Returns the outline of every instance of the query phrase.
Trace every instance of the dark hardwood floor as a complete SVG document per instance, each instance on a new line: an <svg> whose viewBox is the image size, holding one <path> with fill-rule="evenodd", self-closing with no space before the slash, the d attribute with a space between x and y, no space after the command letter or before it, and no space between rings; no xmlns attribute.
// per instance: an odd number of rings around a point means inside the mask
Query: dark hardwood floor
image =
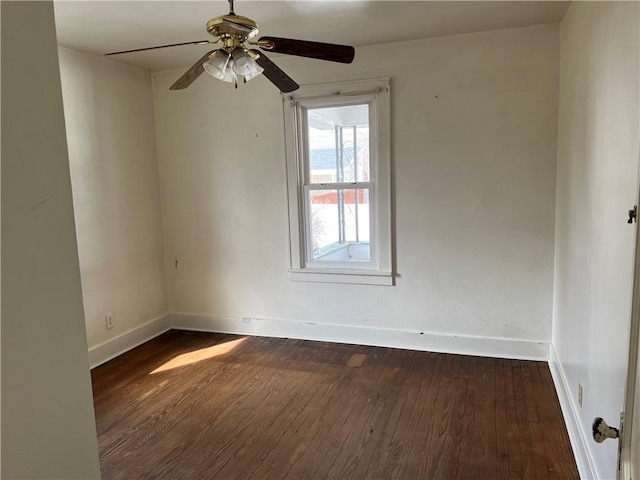
<svg viewBox="0 0 640 480"><path fill-rule="evenodd" d="M548 367L544 362L517 361L318 342L199 333L173 330L93 370L92 375L101 465L103 479L342 479L516 479L520 478L575 479L579 478Z"/></svg>

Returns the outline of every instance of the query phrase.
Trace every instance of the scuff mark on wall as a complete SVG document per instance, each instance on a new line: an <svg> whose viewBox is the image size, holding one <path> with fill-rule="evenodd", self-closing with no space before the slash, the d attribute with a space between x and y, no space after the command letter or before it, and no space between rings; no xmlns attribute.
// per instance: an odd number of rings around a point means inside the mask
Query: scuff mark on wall
<svg viewBox="0 0 640 480"><path fill-rule="evenodd" d="M39 203L29 209L32 211L46 203L50 199L46 198L45 199L39 202Z"/></svg>

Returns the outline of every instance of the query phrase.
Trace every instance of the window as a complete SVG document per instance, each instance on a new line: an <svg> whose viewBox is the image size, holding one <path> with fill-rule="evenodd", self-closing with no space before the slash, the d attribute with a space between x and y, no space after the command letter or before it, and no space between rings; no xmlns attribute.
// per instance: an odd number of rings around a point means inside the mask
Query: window
<svg viewBox="0 0 640 480"><path fill-rule="evenodd" d="M304 281L392 285L390 182L390 124L389 79L307 86L284 96L291 263L291 280Z"/></svg>

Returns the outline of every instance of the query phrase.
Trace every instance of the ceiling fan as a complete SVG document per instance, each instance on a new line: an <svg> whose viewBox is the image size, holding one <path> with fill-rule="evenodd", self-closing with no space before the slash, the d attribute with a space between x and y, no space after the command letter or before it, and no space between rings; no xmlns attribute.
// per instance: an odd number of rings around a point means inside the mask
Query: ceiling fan
<svg viewBox="0 0 640 480"><path fill-rule="evenodd" d="M256 46L265 51L343 63L352 63L356 50L351 46L275 37L262 37L256 41L251 40L258 35L258 24L249 18L237 15L234 11L234 0L229 0L230 12L226 15L215 17L207 22L207 31L217 39L179 43L110 53L105 55L115 55L185 45L197 45L222 43L222 47L206 53L171 86L171 90L185 89L205 71L219 80L235 83L237 89L239 77L245 82L261 73L285 94L298 89L299 85L270 60L262 51L248 47Z"/></svg>

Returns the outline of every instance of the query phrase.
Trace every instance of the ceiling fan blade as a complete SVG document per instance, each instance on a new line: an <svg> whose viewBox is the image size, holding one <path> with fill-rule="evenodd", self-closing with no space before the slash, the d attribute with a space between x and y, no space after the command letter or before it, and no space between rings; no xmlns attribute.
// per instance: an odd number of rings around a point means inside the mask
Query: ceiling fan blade
<svg viewBox="0 0 640 480"><path fill-rule="evenodd" d="M121 54L137 52L158 49L178 46L187 45L200 45L212 43L218 43L207 40L202 41L196 41L171 44L159 46L149 47L139 49L135 49L123 51L113 52L104 54L104 56L116 55Z"/></svg>
<svg viewBox="0 0 640 480"><path fill-rule="evenodd" d="M271 60L267 58L265 54L255 49L251 51L259 55L259 57L256 61L264 70L262 74L284 93L288 93L298 89L299 85L285 73L275 64Z"/></svg>
<svg viewBox="0 0 640 480"><path fill-rule="evenodd" d="M344 63L350 63L354 60L355 52L354 47L350 46L317 42L275 37L263 37L259 39L260 47L270 52L301 56L329 61ZM263 42L272 44L268 46L262 45Z"/></svg>
<svg viewBox="0 0 640 480"><path fill-rule="evenodd" d="M187 87L201 75L204 71L203 64L210 58L212 54L219 50L213 50L203 56L179 78L170 88L170 90L178 90L183 89Z"/></svg>

